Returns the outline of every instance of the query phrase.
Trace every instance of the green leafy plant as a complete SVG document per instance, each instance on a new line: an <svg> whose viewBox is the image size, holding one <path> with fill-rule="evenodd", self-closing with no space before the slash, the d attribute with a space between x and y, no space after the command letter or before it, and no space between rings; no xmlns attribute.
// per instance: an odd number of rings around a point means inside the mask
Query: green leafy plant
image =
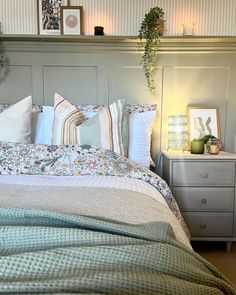
<svg viewBox="0 0 236 295"><path fill-rule="evenodd" d="M140 27L138 38L139 36L140 41L138 45L141 47L143 47L142 39L146 39L146 42L144 46L144 52L141 60L147 81L148 87L153 94L156 90L154 78L154 74L156 73L157 68L158 54L159 50L160 36L163 35L164 21L164 13L162 8L157 6L150 9L149 13L145 14L144 18L141 24L141 29Z"/></svg>
<svg viewBox="0 0 236 295"><path fill-rule="evenodd" d="M218 139L214 136L209 134L204 136L200 139L203 140L204 144L205 144L211 139L217 140L215 139Z"/></svg>
<svg viewBox="0 0 236 295"><path fill-rule="evenodd" d="M9 72L9 60L7 56L2 43L0 39L0 83L4 80ZM1 34L1 23L0 25L0 36Z"/></svg>

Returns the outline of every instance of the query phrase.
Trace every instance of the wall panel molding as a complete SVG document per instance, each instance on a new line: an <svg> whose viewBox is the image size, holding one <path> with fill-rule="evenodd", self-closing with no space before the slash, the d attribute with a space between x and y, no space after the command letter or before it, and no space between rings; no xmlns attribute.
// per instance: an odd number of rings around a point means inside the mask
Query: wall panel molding
<svg viewBox="0 0 236 295"><path fill-rule="evenodd" d="M84 22L86 35L94 35L94 25L100 25L104 26L106 35L127 36L137 36L141 22L145 14L149 11L151 7L158 5L165 11L166 26L165 31L165 35L170 36L181 36L183 31L183 23L194 22L194 34L200 36L236 36L236 0L118 0L71 0L71 5L83 5L85 14ZM37 34L37 0L0 0L0 21L2 24L4 34Z"/></svg>
<svg viewBox="0 0 236 295"><path fill-rule="evenodd" d="M235 147L236 126L235 111L235 100L236 86L235 82L236 72L236 49L231 53L222 50L218 51L218 46L227 47L229 43L211 43L211 49L204 53L197 49L199 45L195 42L185 44L190 48L188 52L180 41L180 48L171 54L167 51L161 51L156 78L157 91L154 95L149 93L142 68L139 63L141 55L137 53L137 49L132 42L123 44L115 43L44 42L4 41L11 64L11 71L5 82L0 85L0 102L9 103L15 102L28 95L32 94L34 102L39 104L48 103L52 104L55 90L73 102L94 103L109 103L120 98L124 98L129 102L158 103L158 117L154 128L153 155L156 160L161 148L166 148L168 131L167 130L167 115L174 115L178 112L184 114L188 104L197 105L214 105L220 107L222 137L227 151L233 152ZM178 42L173 45L178 49ZM195 51L190 50L193 45ZM14 42L13 51L11 46Z"/></svg>

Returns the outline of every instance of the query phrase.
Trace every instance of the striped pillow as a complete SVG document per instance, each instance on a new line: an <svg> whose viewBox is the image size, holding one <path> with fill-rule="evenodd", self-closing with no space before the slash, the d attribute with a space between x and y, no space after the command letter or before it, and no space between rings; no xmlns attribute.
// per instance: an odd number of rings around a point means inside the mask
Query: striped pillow
<svg viewBox="0 0 236 295"><path fill-rule="evenodd" d="M78 144L89 144L98 148L101 147L113 151L122 155L127 156L128 152L128 122L126 108L126 104L125 100L119 100L112 104L101 109L96 115L89 119L85 122L77 127L77 134Z"/></svg>
<svg viewBox="0 0 236 295"><path fill-rule="evenodd" d="M58 145L75 144L77 143L77 135L76 126L82 123L86 120L85 116L83 115L77 107L71 104L61 96L55 92L54 101L54 117L52 135L52 144Z"/></svg>

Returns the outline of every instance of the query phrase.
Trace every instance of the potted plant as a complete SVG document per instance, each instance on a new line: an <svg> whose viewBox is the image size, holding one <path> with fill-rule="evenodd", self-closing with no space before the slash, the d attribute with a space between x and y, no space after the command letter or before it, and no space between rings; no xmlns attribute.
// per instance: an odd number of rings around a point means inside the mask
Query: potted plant
<svg viewBox="0 0 236 295"><path fill-rule="evenodd" d="M157 62L159 49L160 37L163 33L164 29L164 13L162 8L157 6L150 9L149 13L145 14L143 21L142 21L138 36L140 40L139 45L143 46L142 40L146 38L146 42L144 46L144 51L143 55L141 59L141 63L143 67L149 88L151 92L155 93L156 88L155 86L154 75L156 71Z"/></svg>
<svg viewBox="0 0 236 295"><path fill-rule="evenodd" d="M219 139L212 135L205 135L202 139L205 145L206 145L206 150L207 148L208 153L213 154L218 154L222 146L220 139Z"/></svg>

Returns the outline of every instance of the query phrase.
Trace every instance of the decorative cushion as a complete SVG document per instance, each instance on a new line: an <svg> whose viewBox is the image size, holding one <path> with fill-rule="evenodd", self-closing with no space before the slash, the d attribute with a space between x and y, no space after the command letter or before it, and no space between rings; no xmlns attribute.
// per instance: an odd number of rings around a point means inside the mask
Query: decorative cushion
<svg viewBox="0 0 236 295"><path fill-rule="evenodd" d="M127 156L128 152L128 123L126 109L126 105L125 100L119 100L113 103L109 106L105 106L99 110L97 114L82 124L78 126L77 125L78 144L82 145L85 144L89 144L98 148L100 147L111 150L122 155Z"/></svg>
<svg viewBox="0 0 236 295"><path fill-rule="evenodd" d="M58 145L75 144L77 143L77 133L76 126L83 123L86 120L84 115L80 111L77 107L73 105L62 97L59 94L55 93L54 100L54 118L52 132L52 144Z"/></svg>
<svg viewBox="0 0 236 295"><path fill-rule="evenodd" d="M0 113L0 141L12 142L19 143L31 143L31 126L32 104L32 99L30 95L22 100L15 104L7 108Z"/></svg>

